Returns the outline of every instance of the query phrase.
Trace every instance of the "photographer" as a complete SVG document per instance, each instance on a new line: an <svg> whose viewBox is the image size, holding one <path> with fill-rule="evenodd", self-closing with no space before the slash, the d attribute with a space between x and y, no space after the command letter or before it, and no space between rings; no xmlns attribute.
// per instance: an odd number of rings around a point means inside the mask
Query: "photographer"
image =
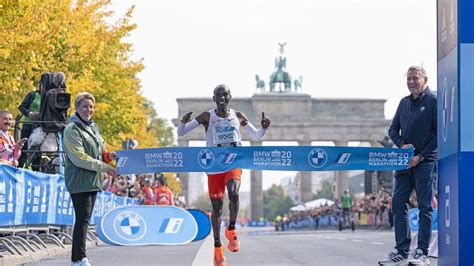
<svg viewBox="0 0 474 266"><path fill-rule="evenodd" d="M41 100L41 96L40 92L41 88L40 84L40 90L33 91L28 93L18 108L23 115L22 121L21 138L29 138L35 125L35 124L31 122L39 119L39 113ZM19 167L23 167L26 161L27 157L27 153L23 153L19 159ZM37 170L37 166L33 166L33 170ZM27 149L26 144L23 148L23 150ZM32 164L37 164L36 160Z"/></svg>

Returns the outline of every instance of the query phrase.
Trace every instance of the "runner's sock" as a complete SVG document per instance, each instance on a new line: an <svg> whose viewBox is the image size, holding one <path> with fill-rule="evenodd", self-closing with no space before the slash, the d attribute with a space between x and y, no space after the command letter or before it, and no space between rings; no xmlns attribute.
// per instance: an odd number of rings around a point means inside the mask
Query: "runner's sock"
<svg viewBox="0 0 474 266"><path fill-rule="evenodd" d="M228 228L228 230L234 230L235 228L235 222L230 222Z"/></svg>
<svg viewBox="0 0 474 266"><path fill-rule="evenodd" d="M221 247L221 241L219 240L215 240L214 243L214 247Z"/></svg>

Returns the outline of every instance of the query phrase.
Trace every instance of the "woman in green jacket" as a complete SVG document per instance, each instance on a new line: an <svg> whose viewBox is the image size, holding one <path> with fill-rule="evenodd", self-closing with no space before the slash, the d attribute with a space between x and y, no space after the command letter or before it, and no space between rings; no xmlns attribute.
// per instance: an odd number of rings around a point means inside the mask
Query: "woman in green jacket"
<svg viewBox="0 0 474 266"><path fill-rule="evenodd" d="M71 118L71 121L64 130L64 138L63 145L66 153L65 164L65 182L72 199L75 212L76 220L74 225L72 249L72 265L90 265L86 256L86 237L89 224L96 198L97 192L102 190L103 175L106 173L115 177L117 176L115 169L107 163L116 158L115 153L108 153L104 147L104 142L100 134L99 128L92 120L92 116L94 111L95 99L93 95L86 92L77 94L74 104L76 112Z"/></svg>

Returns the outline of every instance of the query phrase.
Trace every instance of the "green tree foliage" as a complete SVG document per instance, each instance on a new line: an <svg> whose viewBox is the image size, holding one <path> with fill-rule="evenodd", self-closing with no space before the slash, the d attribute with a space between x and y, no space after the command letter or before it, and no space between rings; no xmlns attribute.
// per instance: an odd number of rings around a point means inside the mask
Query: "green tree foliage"
<svg viewBox="0 0 474 266"><path fill-rule="evenodd" d="M266 219L272 221L275 219L276 215L282 215L288 213L290 208L294 205L293 201L290 197L286 195L282 186L273 184L268 190L264 191L263 197L264 203L264 214Z"/></svg>
<svg viewBox="0 0 474 266"><path fill-rule="evenodd" d="M175 141L173 133L173 127L169 126L168 121L162 118L158 117L157 113L153 107L153 103L149 100L145 100L145 104L144 105L147 112L148 123L147 130L148 131L157 138L159 145L163 147L168 147L175 146Z"/></svg>
<svg viewBox="0 0 474 266"><path fill-rule="evenodd" d="M328 180L324 180L322 184L322 186L320 190L318 190L316 196L315 194L315 199L324 198L329 199L333 199L334 196L332 190L332 183Z"/></svg>
<svg viewBox="0 0 474 266"><path fill-rule="evenodd" d="M176 174L167 172L168 173L163 173L163 174L166 178L168 185L168 186L175 196L176 197L180 194L181 190L181 183L176 178Z"/></svg>
<svg viewBox="0 0 474 266"><path fill-rule="evenodd" d="M121 148L121 142L127 137L137 139L142 147L155 147L161 144L167 146L173 143L171 131L163 119L158 118L153 108L140 93L140 80L135 77L143 68L142 62L130 60L132 45L122 40L137 26L130 23L133 7L112 26L104 20L113 14L106 10L109 0L42 0L22 1L0 0L0 109L8 109L16 115L20 103L25 95L37 87L40 75L44 72L61 71L66 74L68 90L72 95L72 100L78 92L87 91L95 95L97 100L94 119L99 125L110 149Z"/></svg>

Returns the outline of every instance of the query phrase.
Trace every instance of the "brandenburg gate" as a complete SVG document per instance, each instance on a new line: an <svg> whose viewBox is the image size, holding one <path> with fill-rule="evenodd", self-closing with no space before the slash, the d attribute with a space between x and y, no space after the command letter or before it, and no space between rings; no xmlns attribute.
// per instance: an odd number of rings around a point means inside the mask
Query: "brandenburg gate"
<svg viewBox="0 0 474 266"><path fill-rule="evenodd" d="M384 116L384 104L386 100L380 99L318 99L302 92L302 75L291 83L291 76L284 70L286 66L286 58L282 56L284 44L280 44L280 56L275 59L275 71L270 78L270 89L265 91L265 82L256 76L258 92L248 98L233 98L230 105L232 109L244 112L255 126L259 127L262 111L273 121L263 140L265 141L297 141L300 146L310 146L313 141L332 141L337 146L347 146L350 141L369 142L371 146L380 146L377 140L381 139L386 136L390 120L386 120ZM197 98L178 98L178 118L173 120L174 124L178 125L180 118L185 114L192 111L197 114L215 107L215 103L212 100L212 94L207 97ZM257 219L263 216L262 170L251 170L251 219ZM306 202L312 199L312 183L311 172L302 172L300 186L301 200ZM183 147L188 146L189 141L205 141L205 135L203 129L191 131L184 136L178 138L178 146ZM335 196L339 198L348 187L349 183L347 171L338 171L336 175L335 190ZM188 182L188 173L180 173L184 193L187 200ZM245 131L241 130L243 141L249 141L252 146L262 146L262 141L252 141ZM231 88L232 92L239 88Z"/></svg>

